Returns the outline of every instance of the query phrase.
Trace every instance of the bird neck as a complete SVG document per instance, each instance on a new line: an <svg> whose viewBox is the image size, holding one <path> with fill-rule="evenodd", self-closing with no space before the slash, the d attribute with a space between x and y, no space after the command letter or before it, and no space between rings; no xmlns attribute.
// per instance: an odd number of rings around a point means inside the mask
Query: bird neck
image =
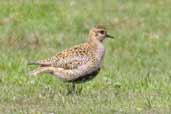
<svg viewBox="0 0 171 114"><path fill-rule="evenodd" d="M93 37L89 37L88 42L88 43L94 47L98 48L99 46L103 45L101 41L97 40L97 38Z"/></svg>
<svg viewBox="0 0 171 114"><path fill-rule="evenodd" d="M92 43L90 42L95 43L102 43L102 41L100 41L94 36L92 36L88 38L88 42L89 42Z"/></svg>

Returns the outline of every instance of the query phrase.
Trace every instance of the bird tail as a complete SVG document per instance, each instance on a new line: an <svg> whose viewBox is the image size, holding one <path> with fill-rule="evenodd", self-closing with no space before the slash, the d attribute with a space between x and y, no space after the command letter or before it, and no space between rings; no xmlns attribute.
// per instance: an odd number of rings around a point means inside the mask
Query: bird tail
<svg viewBox="0 0 171 114"><path fill-rule="evenodd" d="M27 66L28 65L38 65L42 67L46 67L52 65L50 63L46 63L36 62L28 62Z"/></svg>

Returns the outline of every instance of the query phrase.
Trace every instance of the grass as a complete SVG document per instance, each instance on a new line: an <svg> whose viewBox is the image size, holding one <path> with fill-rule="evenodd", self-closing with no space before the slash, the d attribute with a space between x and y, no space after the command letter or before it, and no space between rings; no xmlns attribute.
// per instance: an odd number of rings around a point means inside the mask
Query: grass
<svg viewBox="0 0 171 114"><path fill-rule="evenodd" d="M5 114L86 114L135 114L171 114L171 73L170 69L171 43L171 21L170 0L107 0L93 0L93 4L91 0L82 1L70 0L61 1L59 0L43 1L37 0L33 1L27 0L1 0L0 3L0 86L0 113ZM82 94L65 96L65 84L58 79L47 74L37 77L29 77L28 73L32 68L26 65L28 61L42 59L50 56L66 48L85 41L88 34L88 29L97 24L104 24L108 28L109 32L115 36L115 40L106 40L104 44L107 49L103 68L97 77L93 81L78 85L83 87Z"/></svg>

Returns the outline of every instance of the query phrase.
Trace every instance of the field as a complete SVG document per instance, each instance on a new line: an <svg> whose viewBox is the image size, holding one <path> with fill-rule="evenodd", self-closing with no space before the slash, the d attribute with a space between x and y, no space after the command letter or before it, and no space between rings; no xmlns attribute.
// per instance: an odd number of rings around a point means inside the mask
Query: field
<svg viewBox="0 0 171 114"><path fill-rule="evenodd" d="M1 0L0 3L0 114L170 114L171 112L171 52L171 20L170 0L94 0L92 3L92 0L52 0L47 1L35 0ZM57 78L46 74L36 77L29 76L29 72L36 67L26 65L27 62L46 58L64 49L85 41L88 36L89 29L98 23L107 26L109 32L115 37L114 40L107 39L104 43L106 49L106 53L103 68L96 78L86 83L79 84L78 87L82 88L82 92L78 94L66 95L66 84Z"/></svg>

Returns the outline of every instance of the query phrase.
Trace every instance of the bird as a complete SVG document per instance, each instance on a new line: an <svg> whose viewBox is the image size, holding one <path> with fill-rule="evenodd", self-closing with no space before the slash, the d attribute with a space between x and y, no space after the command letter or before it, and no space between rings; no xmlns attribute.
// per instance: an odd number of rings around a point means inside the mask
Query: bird
<svg viewBox="0 0 171 114"><path fill-rule="evenodd" d="M48 73L57 77L62 80L66 82L78 83L79 82L85 82L90 80L97 76L103 64L103 62L105 54L105 48L103 44L103 41L107 38L111 38L113 39L114 37L108 34L107 30L104 26L100 25L96 25L90 29L88 38L86 42L76 45L72 47L59 52L55 55L46 59L35 61L37 62L31 62L27 64L32 65L37 65L38 67L34 70L31 73L31 75L37 76L43 73Z"/></svg>

